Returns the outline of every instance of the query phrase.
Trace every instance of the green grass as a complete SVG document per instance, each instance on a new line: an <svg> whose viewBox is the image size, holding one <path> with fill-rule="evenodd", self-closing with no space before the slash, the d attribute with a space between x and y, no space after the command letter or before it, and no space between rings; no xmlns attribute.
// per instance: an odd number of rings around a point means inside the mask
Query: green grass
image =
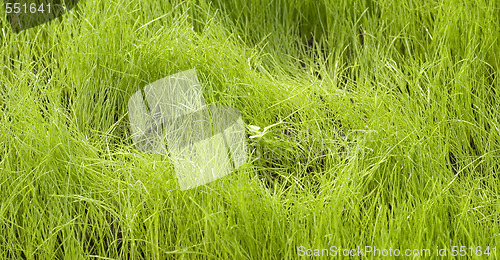
<svg viewBox="0 0 500 260"><path fill-rule="evenodd" d="M447 247L450 256L452 246L495 247L500 256L500 3L496 1L411 1L399 4L388 1L225 1L116 1L84 0L70 13L47 24L16 34L10 30L1 7L0 53L0 259L107 259L155 259L186 258L283 259L299 257L298 247L316 248L372 246L382 249L430 249L434 258L436 249ZM264 127L275 124L263 137L248 139L251 150L249 162L234 173L202 187L180 192L169 156L143 153L134 148L128 129L127 98L148 83L191 67L196 69L208 104L232 106L240 110L246 124Z"/></svg>

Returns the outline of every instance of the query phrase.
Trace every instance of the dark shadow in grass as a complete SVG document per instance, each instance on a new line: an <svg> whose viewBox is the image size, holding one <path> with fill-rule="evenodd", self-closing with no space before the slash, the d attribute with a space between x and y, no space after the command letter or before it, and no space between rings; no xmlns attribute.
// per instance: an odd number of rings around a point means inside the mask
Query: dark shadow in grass
<svg viewBox="0 0 500 260"><path fill-rule="evenodd" d="M449 162L452 170L454 174L457 174L458 170L458 167L457 160L454 154L450 151L448 155L449 159Z"/></svg>
<svg viewBox="0 0 500 260"><path fill-rule="evenodd" d="M314 136L312 132L302 130L290 126L280 131L274 132L274 137L269 136L258 140L250 139L249 148L249 153L253 160L253 164L259 177L266 188L273 189L276 185L286 190L294 183L294 180L301 180L303 187L315 194L319 192L320 183L317 179L323 174L335 163L345 159L345 148L343 145L344 137L340 129L338 139L334 142L328 142ZM301 120L297 118L291 116L291 120Z"/></svg>

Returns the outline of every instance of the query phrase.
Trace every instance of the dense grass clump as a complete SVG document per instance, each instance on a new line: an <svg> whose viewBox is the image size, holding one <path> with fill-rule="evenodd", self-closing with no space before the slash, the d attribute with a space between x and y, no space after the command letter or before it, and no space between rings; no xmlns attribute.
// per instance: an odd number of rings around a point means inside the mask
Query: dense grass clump
<svg viewBox="0 0 500 260"><path fill-rule="evenodd" d="M150 1L113 1L83 0L69 13L49 23L16 34L11 31L4 16L0 17L0 259L109 258L117 259L224 258L274 259L297 258L306 249L374 247L381 249L429 249L435 258L437 249L447 247L449 257L452 246L489 247L491 258L500 256L500 3L496 1L355 1L244 1L240 0ZM157 79L195 67L203 86L204 99L211 105L231 106L240 110L246 124L268 130L265 134L248 139L250 161L238 171L205 186L180 192L169 155L140 153L133 145L128 128L127 101L134 92ZM248 137L256 135L247 128Z"/></svg>

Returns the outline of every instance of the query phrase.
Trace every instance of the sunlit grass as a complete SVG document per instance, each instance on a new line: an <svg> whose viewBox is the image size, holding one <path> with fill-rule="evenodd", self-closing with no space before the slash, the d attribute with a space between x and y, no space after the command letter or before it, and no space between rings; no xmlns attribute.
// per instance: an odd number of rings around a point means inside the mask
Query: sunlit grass
<svg viewBox="0 0 500 260"><path fill-rule="evenodd" d="M500 87L499 83L500 49L500 6L497 2L413 1L402 4L382 2L252 1L98 1L82 1L71 13L42 26L14 34L2 15L0 38L0 258L52 259L57 258L228 258L277 259L298 257L298 248L352 248L370 246L379 248L432 249L455 246L495 247L500 256L500 203L499 199L500 125ZM238 171L205 186L180 192L169 155L141 153L133 146L128 129L127 98L150 82L190 68L197 70L207 105L231 106L240 110L247 127L250 161ZM258 135L249 125L260 127Z"/></svg>

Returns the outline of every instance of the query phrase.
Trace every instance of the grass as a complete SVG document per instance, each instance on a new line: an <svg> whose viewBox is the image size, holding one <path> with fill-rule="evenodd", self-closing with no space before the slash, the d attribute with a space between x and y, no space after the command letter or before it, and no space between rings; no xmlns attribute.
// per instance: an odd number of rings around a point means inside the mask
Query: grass
<svg viewBox="0 0 500 260"><path fill-rule="evenodd" d="M450 256L452 246L494 248L500 256L500 83L500 4L496 1L409 1L398 5L390 1L232 1L113 1L83 0L68 14L44 25L14 35L2 15L0 40L0 259L108 259L232 258L267 259L297 258L303 249L375 247L381 249L430 249L434 258L437 250L446 247ZM240 110L246 124L263 128L274 124L263 137L249 139L251 160L238 171L205 186L180 192L172 165L167 155L141 153L133 146L128 129L127 98L148 83L191 67L196 69L208 104L231 106Z"/></svg>

